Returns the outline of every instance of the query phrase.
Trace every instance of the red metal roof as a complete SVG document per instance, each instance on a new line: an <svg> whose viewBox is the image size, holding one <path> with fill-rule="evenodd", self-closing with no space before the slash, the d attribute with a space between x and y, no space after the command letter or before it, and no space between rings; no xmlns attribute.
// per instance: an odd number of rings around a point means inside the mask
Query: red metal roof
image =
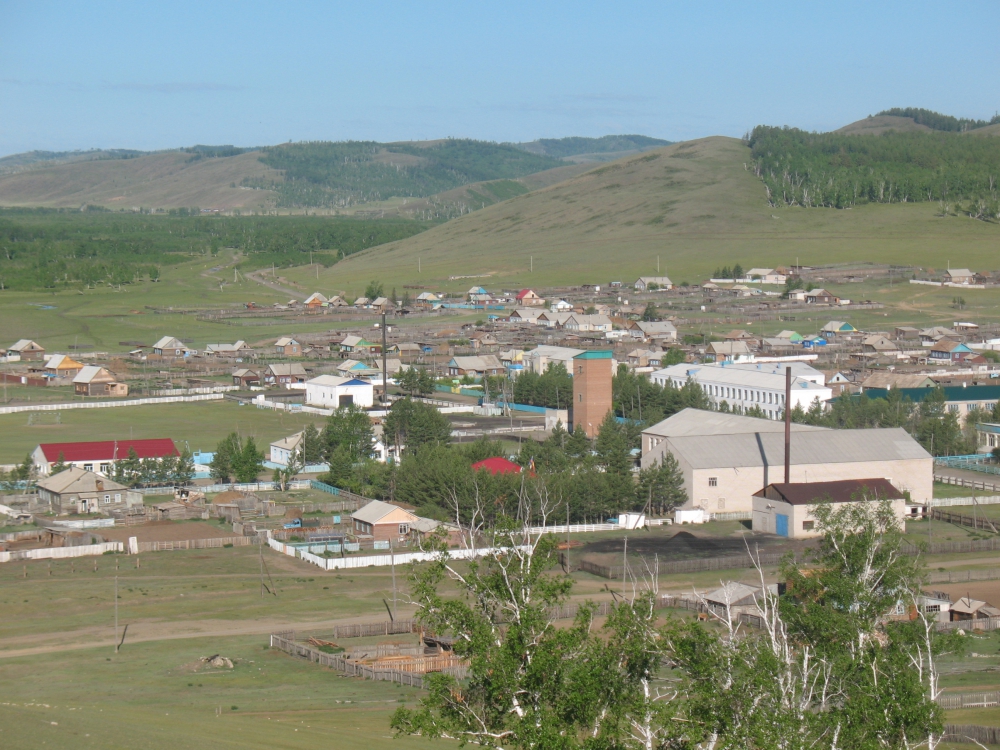
<svg viewBox="0 0 1000 750"><path fill-rule="evenodd" d="M104 461L125 458L132 447L139 458L175 456L180 454L171 438L157 439L57 443L39 444L47 461L51 463L57 462L61 453L65 461Z"/></svg>
<svg viewBox="0 0 1000 750"><path fill-rule="evenodd" d="M473 470L487 469L492 475L512 473L519 473L523 470L521 466L503 457L492 457L476 463L472 465Z"/></svg>

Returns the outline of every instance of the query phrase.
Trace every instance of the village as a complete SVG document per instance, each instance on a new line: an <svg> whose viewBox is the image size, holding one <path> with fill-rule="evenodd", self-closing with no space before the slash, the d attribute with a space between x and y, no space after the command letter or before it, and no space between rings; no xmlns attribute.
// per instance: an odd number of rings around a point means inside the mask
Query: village
<svg viewBox="0 0 1000 750"><path fill-rule="evenodd" d="M905 621L928 617L938 630L992 638L1000 629L1000 572L987 555L998 548L1000 421L1000 325L957 319L952 325L872 327L847 321L883 308L877 300L851 301L815 285L811 277L845 289L851 275L902 273L898 268L825 269L755 269L691 286L660 275L591 286L492 293L476 285L460 298L423 291L409 299L314 294L271 307L189 312L201 316L275 317L280 333L262 341L196 342L166 330L152 342L123 341L114 353L84 348L50 352L45 340L18 340L1 353L5 400L0 413L21 423L20 450L4 454L0 567L28 581L60 568L99 576L107 554L134 571L175 569L185 555L211 555L215 565L258 564L257 591L265 601L280 597L281 575L335 577L322 590L336 590L347 573L373 582L375 599L363 588L329 625L271 628L267 645L285 658L300 657L343 675L424 690L429 673L465 678L470 663L454 653L454 634L427 632L408 602L406 572L443 554L458 562L488 555L497 543L470 507L446 497L463 491L438 479L431 503L369 477L402 477L430 453L409 409L425 410L465 480L485 492L516 492L554 479L547 452L569 436L588 447L567 475L623 478L609 490L581 490L556 514L527 518L525 534L558 539L560 565L607 616L613 603L600 593L658 565L658 609L711 623L760 628L766 601L786 588L777 570L787 554L805 562L824 533L819 508L885 503L906 542L941 563L912 604L900 604L891 617ZM907 410L907 419L838 421L843 410L890 403ZM942 693L940 704L958 710L984 699L960 690L964 674L980 665L954 664L955 688ZM909 280L977 290L990 279L956 269L940 280ZM363 444L351 459L338 454L333 436L350 423ZM218 441L198 435L226 434L232 419L249 425L247 414L273 421ZM600 446L613 429L622 433L621 465ZM328 334L296 330L317 319L331 322ZM205 668L237 669L225 655ZM574 617L576 602L551 617Z"/></svg>

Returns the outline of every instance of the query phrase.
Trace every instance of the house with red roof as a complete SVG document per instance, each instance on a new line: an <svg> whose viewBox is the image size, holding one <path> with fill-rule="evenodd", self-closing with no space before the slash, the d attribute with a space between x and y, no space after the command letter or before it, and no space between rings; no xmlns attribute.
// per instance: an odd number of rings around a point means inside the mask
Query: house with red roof
<svg viewBox="0 0 1000 750"><path fill-rule="evenodd" d="M115 463L126 458L133 448L139 459L154 458L159 460L168 457L175 457L180 454L171 438L156 439L53 443L39 444L32 454L32 460L40 476L47 476L51 473L52 467L61 461L68 467L75 467L109 477L113 474Z"/></svg>
<svg viewBox="0 0 1000 750"><path fill-rule="evenodd" d="M494 475L503 474L514 474L521 473L523 469L521 466L503 457L492 457L472 464L472 469L475 471L485 470Z"/></svg>
<svg viewBox="0 0 1000 750"><path fill-rule="evenodd" d="M537 306L544 305L545 300L538 295L532 289L522 289L516 296L516 301L519 305L528 306Z"/></svg>

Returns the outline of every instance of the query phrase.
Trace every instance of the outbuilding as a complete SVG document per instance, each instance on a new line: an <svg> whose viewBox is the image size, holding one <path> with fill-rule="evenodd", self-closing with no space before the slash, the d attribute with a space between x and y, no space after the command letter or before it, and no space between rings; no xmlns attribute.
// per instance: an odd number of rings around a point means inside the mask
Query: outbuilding
<svg viewBox="0 0 1000 750"><path fill-rule="evenodd" d="M795 539L815 537L821 534L816 524L815 509L823 503L846 504L890 500L897 522L902 526L906 515L906 501L904 495L885 478L866 478L859 479L819 482L771 483L753 495L752 525L754 532L770 533Z"/></svg>
<svg viewBox="0 0 1000 750"><path fill-rule="evenodd" d="M371 408L374 403L374 388L372 383L355 378L339 377L331 375L322 375L305 382L306 401L308 405L334 409L350 405L354 405L364 408Z"/></svg>

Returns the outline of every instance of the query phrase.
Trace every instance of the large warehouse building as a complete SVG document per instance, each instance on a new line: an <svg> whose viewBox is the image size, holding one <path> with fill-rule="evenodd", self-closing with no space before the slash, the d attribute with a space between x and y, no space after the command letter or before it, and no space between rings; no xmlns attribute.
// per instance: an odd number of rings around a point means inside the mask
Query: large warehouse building
<svg viewBox="0 0 1000 750"><path fill-rule="evenodd" d="M771 483L784 481L784 443L783 424L776 421L690 409L686 409L644 431L642 437L642 467L647 468L659 462L666 451L675 456L683 473L688 499L683 508L702 508L708 512L752 512L754 494ZM789 481L796 483L878 478L886 479L901 492L909 491L912 501L926 505L932 496L933 478L933 458L904 429L853 429L837 430L792 424Z"/></svg>

